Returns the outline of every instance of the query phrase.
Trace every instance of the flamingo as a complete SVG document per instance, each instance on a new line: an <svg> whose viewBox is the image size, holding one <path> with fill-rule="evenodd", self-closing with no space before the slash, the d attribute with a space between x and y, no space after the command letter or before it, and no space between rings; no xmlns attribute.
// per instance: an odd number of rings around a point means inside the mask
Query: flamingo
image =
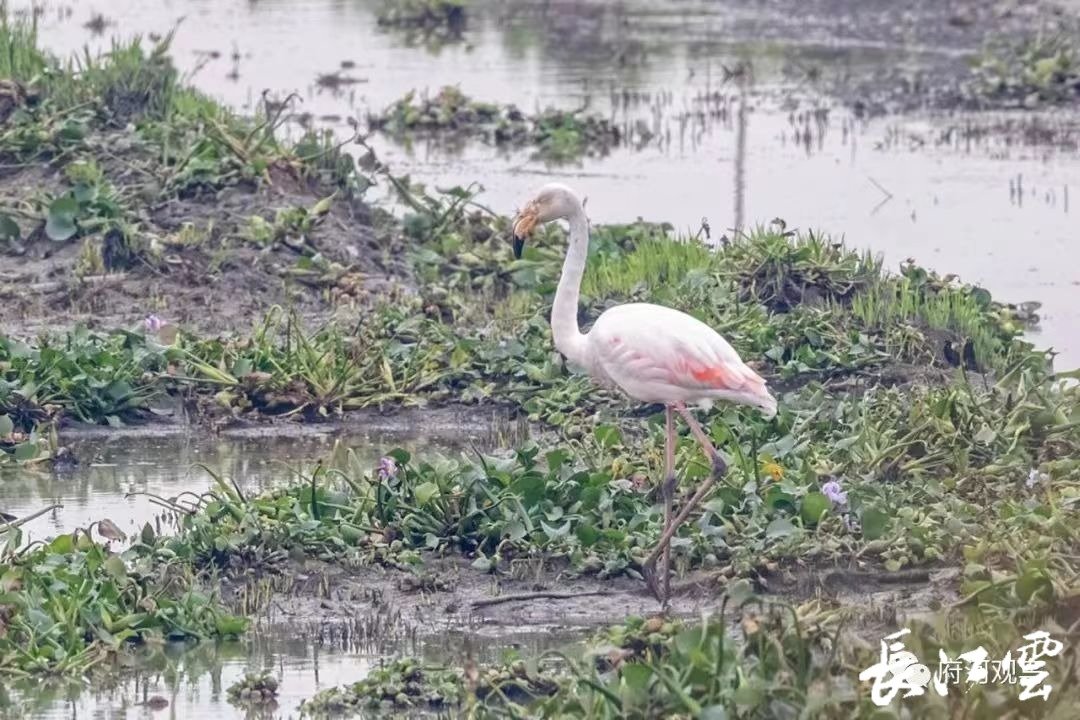
<svg viewBox="0 0 1080 720"><path fill-rule="evenodd" d="M664 404L666 422L665 469L661 489L664 506L664 527L658 542L643 564L643 575L650 592L666 607L670 593L670 545L672 537L727 469L727 463L687 407L694 406L708 410L717 399L758 408L766 418L774 416L778 407L763 378L744 363L729 343L707 324L685 313L657 304L627 303L604 310L587 333L580 332L577 316L580 287L587 259L589 231L583 203L571 189L557 182L544 185L518 214L513 223L513 246L515 257L520 258L526 239L537 225L564 219L569 223L569 244L554 300L550 322L555 346L570 364L579 366L601 385L613 386L629 397L643 403ZM675 413L683 418L710 462L711 473L675 516ZM663 587L657 580L656 563L663 558Z"/></svg>

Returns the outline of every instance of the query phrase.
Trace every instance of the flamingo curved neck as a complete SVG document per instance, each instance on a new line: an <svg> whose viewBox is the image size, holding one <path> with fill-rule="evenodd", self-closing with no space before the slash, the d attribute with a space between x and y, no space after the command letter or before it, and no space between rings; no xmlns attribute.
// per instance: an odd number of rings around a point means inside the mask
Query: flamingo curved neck
<svg viewBox="0 0 1080 720"><path fill-rule="evenodd" d="M577 319L580 287L587 258L589 241L588 224L583 208L578 203L576 209L567 216L569 227L569 248L565 258L552 309L551 324L555 346L567 359L580 365L585 365L585 337L580 331Z"/></svg>

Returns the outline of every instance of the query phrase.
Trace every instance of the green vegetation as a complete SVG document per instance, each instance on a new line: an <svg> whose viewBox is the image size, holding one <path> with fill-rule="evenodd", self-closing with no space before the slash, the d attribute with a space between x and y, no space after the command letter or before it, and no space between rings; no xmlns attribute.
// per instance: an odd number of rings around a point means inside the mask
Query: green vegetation
<svg viewBox="0 0 1080 720"><path fill-rule="evenodd" d="M170 36L148 48L138 39L113 45L111 51L99 57L84 55L67 64L50 57L36 47L36 30L5 15L0 26L0 43L8 78L0 92L0 110L8 120L0 130L0 157L17 168L37 163L48 173L33 180L47 189L28 193L15 174L0 187L0 240L13 254L23 255L30 244L47 240L61 245L77 241L83 250L71 273L77 277L129 270L143 278L195 267L212 276L220 272L221 255L233 240L242 240L262 228L246 228L247 217L266 214L272 188L292 190L300 208L276 208L279 220L270 237L312 229L311 225L330 210L317 202L336 193L347 205L362 194L369 184L339 143L326 134L308 133L295 142L278 138L291 98L280 102L267 98L255 118L241 118L182 83L168 56ZM187 227L203 231L202 237L176 235L173 208L192 199L213 197L230 188L238 191L252 212L223 212L212 207L188 208ZM291 217L303 207L311 207L315 217ZM320 254L311 246L299 251L304 260ZM325 261L338 260L337 253L324 251ZM58 249L61 261L71 256ZM297 249L281 248L294 257Z"/></svg>
<svg viewBox="0 0 1080 720"><path fill-rule="evenodd" d="M176 555L148 529L132 548L119 554L91 539L89 531L60 535L47 544L35 543L20 550L20 531L5 525L6 545L0 564L0 668L9 677L39 673L81 674L90 671L134 644L166 640L190 640L235 635L245 630L246 620L228 614L213 596L196 589L190 568L169 559ZM112 524L101 523L101 533L116 540L121 536Z"/></svg>
<svg viewBox="0 0 1080 720"><path fill-rule="evenodd" d="M382 6L377 12L378 24L382 27L402 34L406 42L411 45L421 45L435 53L444 46L462 41L467 22L468 0L383 0Z"/></svg>
<svg viewBox="0 0 1080 720"><path fill-rule="evenodd" d="M379 24L387 26L432 28L445 27L459 28L464 23L468 0L386 0L378 15Z"/></svg>
<svg viewBox="0 0 1080 720"><path fill-rule="evenodd" d="M1019 43L998 42L987 47L974 65L971 89L976 98L1008 103L1020 107L1033 107L1044 104L1062 104L1080 99L1080 53L1074 37L1059 35L1055 36L1038 36Z"/></svg>
<svg viewBox="0 0 1080 720"><path fill-rule="evenodd" d="M278 689L278 682L275 676L267 671L260 673L249 673L228 688L227 693L230 702L234 704L258 706L275 703Z"/></svg>
<svg viewBox="0 0 1080 720"><path fill-rule="evenodd" d="M12 329L0 334L0 463L25 464L60 456L56 431L73 422L116 425L143 421L166 395L180 396L199 419L331 418L366 408L499 405L533 423L535 440L509 452L421 460L395 449L373 470L343 447L288 485L255 495L222 477L204 494L152 499L175 518L176 536L162 539L148 527L121 553L116 528L99 523L106 545L82 531L23 547L18 520L0 526L0 668L15 675L85 675L137 644L238 635L247 626L216 599L219 583L229 583L245 612L257 611L247 583L294 572L299 562L324 561L351 572L375 562L418 577L432 556L461 555L494 580L528 558L573 575L634 576L660 533L661 513L654 490L663 468L661 419L570 372L553 349L547 319L566 241L559 227L541 228L521 259L511 257L507 220L478 205L475 186L434 194L388 171L371 153L363 173L333 137L309 134L292 143L280 131L289 100L265 99L256 118L240 118L180 83L166 44L119 43L105 56L62 63L37 50L34 27L5 19L0 24L0 154L15 174L0 179L0 239L9 268L19 267L29 249L47 247L60 283L44 283L63 300L35 308L10 300L12 317L88 308L100 330L64 326L34 339ZM892 274L878 260L817 234L791 232L781 223L755 229L716 249L659 224L596 226L581 297L585 325L614 303L647 300L683 309L721 331L780 394L780 414L768 422L752 411L728 406L709 415L706 429L729 458L727 475L673 542L674 567L728 598L726 609L695 624L637 618L605 631L582 658L513 658L504 666L456 671L401 659L347 688L324 692L303 707L308 714L366 709L463 708L473 716L624 717L865 717L873 711L854 676L876 659L881 618L820 600L794 608L749 592L784 573L847 567L882 576L912 568L953 568L940 590L950 601L914 625L909 645L927 660L984 645L998 655L1035 626L1074 636L1080 484L1080 389L1020 337L1026 312L994 300L987 291L907 264ZM477 134L494 143L536 146L544 157L562 161L615 146L621 137L605 120L549 111L533 118L445 89L432 99L405 98L372 123L398 135L423 131ZM963 695L905 700L913 716L986 718L1034 712L1009 695L975 689ZM1048 99L1068 88L1070 54L1059 48L1029 57ZM247 676L228 693L240 705L272 702L277 682L266 674ZM400 223L359 200L374 181L390 186L409 210ZM709 470L695 441L681 436L676 449L684 492ZM1051 669L1056 713L1078 699L1066 680L1076 658L1071 649ZM241 294L257 315L226 315L224 329L179 322L179 311L229 313ZM409 11L450 15L453 4L422 4ZM363 279L379 273L393 281L374 291ZM132 285L110 296L108 283L119 277Z"/></svg>
<svg viewBox="0 0 1080 720"><path fill-rule="evenodd" d="M417 97L416 91L411 91L380 114L368 117L369 125L403 141L418 133L436 133L449 137L475 137L496 145L510 147L535 146L537 157L553 163L573 162L585 156L604 155L623 141L620 129L608 120L594 115L548 108L535 115L527 115L513 105L501 106L472 100L455 87L443 87L434 97Z"/></svg>
<svg viewBox="0 0 1080 720"><path fill-rule="evenodd" d="M580 656L557 656L524 661L515 658L494 667L438 672L438 704L460 704L462 716L471 718L546 717L599 719L673 717L810 717L831 719L893 717L898 705L879 709L851 680L880 660L879 648L856 641L843 627L851 612L817 600L794 606L750 594L744 581L729 588L722 612L694 623L658 618L633 618L597 633ZM1019 718L1068 718L1078 691L1068 683L1069 666L1077 661L1075 648L1049 662L1046 682L1055 688L1048 701L1020 702L1014 696L976 684L963 690L953 687L945 698L929 687L925 695L904 699L904 708L916 717L989 719L1006 715ZM350 715L359 708L410 707L430 683L415 660L403 659L351 686L324 691L302 706L307 716ZM1007 623L990 623L976 634L954 613L939 615L934 622L914 621L904 641L917 657L931 658L941 651L951 658L980 644L995 659L1028 643Z"/></svg>
<svg viewBox="0 0 1080 720"><path fill-rule="evenodd" d="M459 704L462 695L461 672L443 668L425 667L410 659L404 659L372 671L365 679L345 688L332 688L320 693L304 703L302 709L304 716L338 716L363 709L395 708L399 709L418 708L438 709Z"/></svg>

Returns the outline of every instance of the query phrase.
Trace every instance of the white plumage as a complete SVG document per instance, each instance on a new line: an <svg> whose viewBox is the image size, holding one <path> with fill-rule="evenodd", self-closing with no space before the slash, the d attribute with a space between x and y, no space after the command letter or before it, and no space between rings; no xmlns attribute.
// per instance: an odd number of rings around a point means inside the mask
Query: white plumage
<svg viewBox="0 0 1080 720"><path fill-rule="evenodd" d="M664 529L659 541L641 567L651 591L666 604L670 588L670 541L676 531L726 470L726 465L699 424L687 410L687 405L709 408L716 399L757 407L768 417L774 416L778 406L762 378L741 360L730 344L709 326L688 314L666 307L642 302L619 305L604 311L587 334L581 334L577 320L579 292L588 252L588 223L582 203L568 187L555 183L544 186L519 214L514 224L515 253L519 253L534 225L564 218L569 222L569 245L552 309L551 324L555 345L568 361L584 368L599 382L615 386L631 398L648 403L663 403L666 407L665 478L661 486L664 500ZM674 411L682 415L712 463L713 474L687 502L677 517L673 515L673 500L677 481L674 475ZM662 553L664 560L664 585L661 591L655 577L655 563Z"/></svg>

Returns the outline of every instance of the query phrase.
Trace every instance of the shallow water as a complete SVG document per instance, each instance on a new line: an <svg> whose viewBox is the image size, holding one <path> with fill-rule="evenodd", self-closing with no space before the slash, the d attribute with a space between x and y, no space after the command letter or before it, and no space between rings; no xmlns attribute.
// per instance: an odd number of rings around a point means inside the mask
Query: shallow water
<svg viewBox="0 0 1080 720"><path fill-rule="evenodd" d="M350 628L313 623L284 625L280 619L239 642L186 646L178 643L144 652L116 676L114 687L87 687L80 683L0 685L0 716L56 718L241 717L245 714L228 704L226 689L249 672L272 670L281 683L277 709L259 717L294 717L300 701L325 688L359 680L385 660L410 653L437 664L455 664L468 655L480 661L497 661L504 650L519 647L528 656L575 641L573 632L553 633L547 628L527 628L478 634L449 626L434 635L416 635L405 618L388 623L385 634L362 638ZM386 451L400 447L419 457L489 448L497 444L492 430L466 426L434 434L328 433L297 437L211 437L172 434L146 436L96 433L67 443L80 463L61 473L19 467L0 470L0 494L4 511L21 517L54 503L63 506L23 526L24 540L45 539L108 517L130 535L162 512L144 493L170 498L186 491L200 494L215 487L212 474L233 479L245 491L260 491L290 481L295 471L328 454L337 442L353 451L373 468ZM166 710L152 711L144 702L156 695L170 701Z"/></svg>
<svg viewBox="0 0 1080 720"><path fill-rule="evenodd" d="M119 673L114 685L88 688L79 683L29 681L0 688L0 716L31 717L52 720L87 718L169 718L197 720L228 717L297 718L300 703L322 689L356 682L391 657L407 652L433 665L454 666L469 658L480 664L502 662L507 651L518 652L524 657L535 657L551 648L573 649L578 638L573 633L511 632L488 638L454 632L410 638L389 648L384 644L330 642L317 630L291 629L287 636L281 630L254 635L244 642L208 643L192 647L170 645L138 656L136 666ZM247 674L270 670L280 682L276 705L250 715L228 703L227 689ZM165 698L169 705L154 711L147 702L152 698Z"/></svg>
<svg viewBox="0 0 1080 720"><path fill-rule="evenodd" d="M112 439L98 436L66 442L80 463L69 471L37 470L30 466L0 468L0 494L3 510L20 518L54 504L63 506L23 525L25 541L48 538L108 518L130 535L163 511L149 496L172 498L188 491L199 495L215 488L214 475L235 481L243 491L259 492L291 481L297 471L309 467L314 460L327 456L337 440L354 451L374 469L383 453L399 446L413 453L454 452L470 436L401 439L388 436L342 436L320 435L296 438L215 438L203 436L171 435L160 437L134 437L122 434Z"/></svg>
<svg viewBox="0 0 1080 720"><path fill-rule="evenodd" d="M967 140L967 133L1020 115L908 115L859 120L821 90L892 78L896 71L947 72L964 60L956 47L929 38L916 47L900 45L903 34L887 24L838 30L828 18L782 16L768 4L690 1L658 6L645 0L562 2L476 0L463 43L429 51L375 24L378 0L262 0L243 3L206 0L79 0L46 5L40 19L42 41L59 53L107 46L110 34L167 33L182 16L172 49L179 64L201 89L247 112L266 88L279 97L296 90L317 123L346 131L346 120L383 107L409 90L455 84L478 99L517 103L525 108L586 106L631 124L641 118L661 139L563 169L477 144L454 147L420 142L408 149L373 137L381 156L397 171L439 186L479 182L486 188L478 201L501 212L511 212L537 183L564 178L586 196L593 221L668 220L681 230L696 231L707 217L713 237L782 217L793 227L822 229L885 255L892 266L909 256L932 268L984 284L1001 300L1042 302L1042 333L1035 341L1060 350L1059 368L1080 365L1079 249L1069 241L1076 224L1080 167L1075 119L1043 113L1039 122L1072 137L1071 143L1026 143L1016 134L992 132ZM193 463L204 463L255 490L288 480L289 468L325 454L333 439L96 439L76 442L79 468L65 476L20 469L1 478L3 510L20 516L55 502L64 506L26 526L29 538L42 538L107 517L130 532L158 511L140 491L166 496L209 489L213 479ZM202 648L148 661L117 690L66 690L40 705L44 717L231 717L243 715L225 703L225 689L247 669L274 668L283 682L279 715L294 715L297 702L320 688L358 678L384 655L380 649L326 647L311 638L270 634L236 645ZM460 439L399 440L378 436L346 439L374 462L385 449L401 444L419 450L454 447ZM316 86L317 75L337 71L345 60L356 64L342 73L359 80L334 93ZM418 640L418 652L455 658L460 645L443 636ZM748 60L754 64L753 85L723 82L723 68ZM114 23L99 37L82 27L96 11ZM171 700L168 709L156 713L134 704L156 693ZM704 119L683 124L680 117L701 109L700 98L718 92ZM545 642L542 634L524 636L521 643ZM505 637L476 652L497 652Z"/></svg>
<svg viewBox="0 0 1080 720"><path fill-rule="evenodd" d="M658 6L639 0L573 3L520 0L473 3L464 42L433 48L376 25L377 0L261 0L257 2L78 0L46 6L41 16L41 38L59 53L107 46L109 36L166 32L179 21L173 54L199 87L240 109L250 110L265 88L279 97L296 90L316 122L345 130L345 120L383 107L410 89L431 90L453 83L478 99L519 103L523 108L585 105L629 122L642 118L662 140L566 168L551 168L521 152L508 154L473 144L451 149L426 142L404 149L376 137L375 145L394 170L440 186L478 182L486 188L478 200L487 206L508 213L538 184L553 177L566 179L586 196L594 221L668 220L681 230L696 231L706 217L715 235L782 217L790 226L823 230L885 255L891 267L907 258L984 285L1004 301L1042 301L1042 331L1035 341L1060 351L1059 368L1080 365L1080 308L1072 301L1080 281L1077 245L1069 242L1075 220L1080 166L1076 119L1050 113L1036 119L1070 140L1029 145L1015 132L964 140L965 131L1036 116L1010 115L893 116L864 122L818 91L897 82L897 76L955 72L963 51L950 43L944 18L897 18L871 13L790 17L773 5L690 1ZM725 116L681 127L679 116L697 108L701 95L719 91ZM748 60L754 65L754 85L746 90L723 80L723 68ZM317 75L338 71L358 81L333 92L315 85ZM112 22L99 37L82 27L96 11ZM829 112L804 121L798 113L831 105Z"/></svg>

